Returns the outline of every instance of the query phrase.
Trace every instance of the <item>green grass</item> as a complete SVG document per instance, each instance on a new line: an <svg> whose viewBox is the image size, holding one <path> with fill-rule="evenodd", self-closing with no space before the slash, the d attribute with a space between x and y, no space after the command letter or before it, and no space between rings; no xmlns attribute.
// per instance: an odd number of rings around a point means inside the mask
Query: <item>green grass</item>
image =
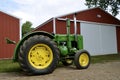
<svg viewBox="0 0 120 80"><path fill-rule="evenodd" d="M0 60L0 72L20 72L21 70L21 69L18 63L17 62L15 63L12 62L12 60ZM111 54L113 55L108 55L96 56L92 56L91 58L91 62L92 64L99 63L109 62L114 61L120 61L120 54ZM62 64L59 64L60 67Z"/></svg>
<svg viewBox="0 0 120 80"><path fill-rule="evenodd" d="M17 72L21 71L21 69L18 63L15 63L11 60L0 60L0 72Z"/></svg>
<svg viewBox="0 0 120 80"><path fill-rule="evenodd" d="M109 54L111 55L106 55L96 56L92 56L91 59L91 63L101 63L113 61L120 61L120 54Z"/></svg>

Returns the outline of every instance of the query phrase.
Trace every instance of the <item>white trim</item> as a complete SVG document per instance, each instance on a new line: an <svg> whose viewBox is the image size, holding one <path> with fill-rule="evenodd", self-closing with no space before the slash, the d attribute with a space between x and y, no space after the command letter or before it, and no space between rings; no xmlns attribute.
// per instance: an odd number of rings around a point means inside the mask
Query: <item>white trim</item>
<svg viewBox="0 0 120 80"><path fill-rule="evenodd" d="M93 24L98 24L103 25L116 26L120 26L120 25L114 24L103 23L95 22L85 21L79 20L75 20L78 22L86 23ZM66 18L57 18L57 20L67 21L66 20ZM70 21L75 21L72 19L70 19Z"/></svg>
<svg viewBox="0 0 120 80"><path fill-rule="evenodd" d="M80 31L80 35L81 33L81 26L79 21L79 25L80 29L79 27Z"/></svg>
<svg viewBox="0 0 120 80"><path fill-rule="evenodd" d="M55 19L57 18L53 18L53 33L56 34L56 20Z"/></svg>
<svg viewBox="0 0 120 80"><path fill-rule="evenodd" d="M9 58L0 58L0 60L10 60L14 58L11 57Z"/></svg>
<svg viewBox="0 0 120 80"><path fill-rule="evenodd" d="M21 41L22 37L22 27L21 20L19 20L19 38Z"/></svg>
<svg viewBox="0 0 120 80"><path fill-rule="evenodd" d="M92 24L102 25L115 26L120 26L120 25L115 24L103 23L96 22L84 21L79 20L79 22Z"/></svg>

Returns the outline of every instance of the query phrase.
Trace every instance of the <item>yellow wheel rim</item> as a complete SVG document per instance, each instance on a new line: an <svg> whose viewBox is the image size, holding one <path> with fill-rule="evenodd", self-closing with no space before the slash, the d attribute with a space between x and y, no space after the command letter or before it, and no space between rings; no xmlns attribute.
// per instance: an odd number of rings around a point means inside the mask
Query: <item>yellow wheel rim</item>
<svg viewBox="0 0 120 80"><path fill-rule="evenodd" d="M89 63L89 58L87 54L86 53L82 53L79 58L79 62L82 67L86 67Z"/></svg>
<svg viewBox="0 0 120 80"><path fill-rule="evenodd" d="M48 67L52 62L53 58L53 54L51 49L48 45L44 44L37 44L33 46L30 50L28 56L28 60L31 65L35 68L40 69L44 69Z"/></svg>
<svg viewBox="0 0 120 80"><path fill-rule="evenodd" d="M73 60L67 59L66 58L66 62L69 64L73 62Z"/></svg>

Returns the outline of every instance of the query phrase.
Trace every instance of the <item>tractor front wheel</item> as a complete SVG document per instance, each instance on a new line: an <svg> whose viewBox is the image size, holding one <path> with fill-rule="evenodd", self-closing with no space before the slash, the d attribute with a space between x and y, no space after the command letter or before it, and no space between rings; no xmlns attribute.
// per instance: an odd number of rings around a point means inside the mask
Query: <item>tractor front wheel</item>
<svg viewBox="0 0 120 80"><path fill-rule="evenodd" d="M79 50L81 51L76 52L74 60L74 63L77 69L85 69L89 67L90 63L90 55L88 51L84 50Z"/></svg>
<svg viewBox="0 0 120 80"><path fill-rule="evenodd" d="M41 35L37 35L33 36L29 38L23 42L23 45L21 45L19 55L18 54L19 63L23 71L24 71L28 74L30 75L41 74L47 74L53 72L56 67L58 63L59 57L59 51L55 42L50 39L49 37Z"/></svg>

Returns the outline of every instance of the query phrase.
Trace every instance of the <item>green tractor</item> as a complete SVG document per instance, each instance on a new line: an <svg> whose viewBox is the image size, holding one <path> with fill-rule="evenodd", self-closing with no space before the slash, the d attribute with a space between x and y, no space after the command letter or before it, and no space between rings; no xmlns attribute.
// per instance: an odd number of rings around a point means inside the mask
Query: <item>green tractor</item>
<svg viewBox="0 0 120 80"><path fill-rule="evenodd" d="M59 61L60 61L66 66L72 65L74 63L77 69L85 69L89 67L90 61L90 55L88 51L84 50L83 49L83 38L82 36L75 33L76 34L70 34L70 19L67 19L66 24L67 22L67 34L54 34L42 31L32 32L27 35L24 37L22 39L17 45L15 49L13 60L18 62L20 65L23 71L29 75L33 75L44 74L52 73L55 69ZM74 20L75 24L77 23Z"/></svg>

